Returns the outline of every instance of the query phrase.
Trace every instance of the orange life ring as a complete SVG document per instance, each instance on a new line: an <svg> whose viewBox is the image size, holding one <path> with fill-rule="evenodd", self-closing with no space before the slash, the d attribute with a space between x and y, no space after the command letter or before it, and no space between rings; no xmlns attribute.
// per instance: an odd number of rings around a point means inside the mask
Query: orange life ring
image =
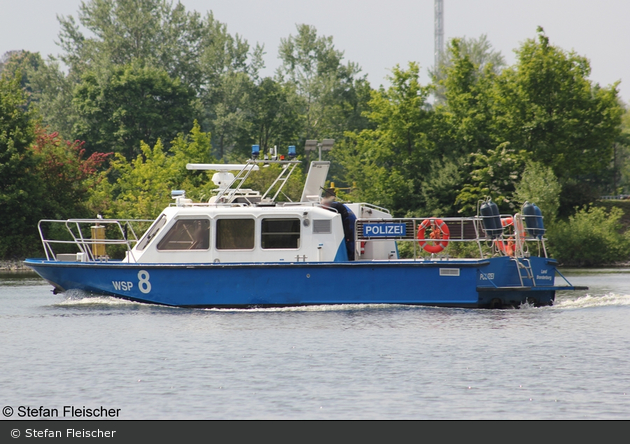
<svg viewBox="0 0 630 444"><path fill-rule="evenodd" d="M430 253L438 253L444 250L448 244L448 240L450 237L450 231L447 225L440 219L425 219L418 228L416 237L420 246L426 251ZM436 245L429 245L427 240L425 240L425 231L429 226L433 226L433 229L430 235L431 239L440 239L440 241L436 241Z"/></svg>
<svg viewBox="0 0 630 444"><path fill-rule="evenodd" d="M517 213L513 219L513 217L501 218L502 227L506 227L514 224L515 231L515 235L519 236L522 246L522 244L525 239L525 232L522 221ZM497 238L494 242L498 249L508 256L514 256L515 250L515 236L513 235L507 238L507 242L506 242Z"/></svg>
<svg viewBox="0 0 630 444"><path fill-rule="evenodd" d="M514 256L515 247L514 244L514 239L515 238L511 237L507 239L507 242L497 239L494 242L498 249L508 256Z"/></svg>

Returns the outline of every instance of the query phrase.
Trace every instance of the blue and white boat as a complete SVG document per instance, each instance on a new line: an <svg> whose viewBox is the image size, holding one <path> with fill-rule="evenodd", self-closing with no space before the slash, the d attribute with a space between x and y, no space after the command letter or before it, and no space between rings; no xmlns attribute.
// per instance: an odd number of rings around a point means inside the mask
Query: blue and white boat
<svg viewBox="0 0 630 444"><path fill-rule="evenodd" d="M295 160L259 160L255 158L242 165L218 164L188 164L187 169L216 171L212 180L217 186L216 193L208 202L194 202L186 197L184 190L172 191L173 202L153 221L100 219L41 220L39 226L46 259L27 259L25 263L53 286L56 293L75 289L148 303L182 307L260 307L332 304L399 304L481 308L518 307L522 304L553 305L556 290L576 290L558 271L556 261L547 257L541 213L523 208L521 214L499 215L491 201L481 202L477 216L457 218L394 218L387 209L366 203L340 203L322 195L329 167L326 161L311 162L300 202L280 202L276 199L299 162ZM242 187L249 176L270 163L281 164L281 173L265 194ZM454 257L463 251L474 252L476 257ZM53 237L49 234L61 231L66 235ZM53 225L61 226L64 230L49 230Z"/></svg>

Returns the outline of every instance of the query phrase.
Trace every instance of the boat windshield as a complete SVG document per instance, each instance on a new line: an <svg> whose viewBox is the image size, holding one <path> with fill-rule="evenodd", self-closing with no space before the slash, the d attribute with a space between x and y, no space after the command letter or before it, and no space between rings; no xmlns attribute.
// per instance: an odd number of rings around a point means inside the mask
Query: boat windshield
<svg viewBox="0 0 630 444"><path fill-rule="evenodd" d="M149 243L158 233L165 224L166 222L166 217L163 213L154 223L149 229L138 243L135 250L142 251Z"/></svg>

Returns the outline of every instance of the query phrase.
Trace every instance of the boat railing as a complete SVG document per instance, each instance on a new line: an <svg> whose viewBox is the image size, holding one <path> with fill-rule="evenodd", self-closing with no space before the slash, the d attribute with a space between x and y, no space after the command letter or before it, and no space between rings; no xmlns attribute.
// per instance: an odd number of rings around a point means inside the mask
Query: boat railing
<svg viewBox="0 0 630 444"><path fill-rule="evenodd" d="M133 246L138 242L142 235L154 220L144 219L71 219L63 220L43 219L38 224L38 230L47 260L77 261L82 262L110 260L111 246L117 249L116 254L131 254ZM79 250L69 254L67 250Z"/></svg>
<svg viewBox="0 0 630 444"><path fill-rule="evenodd" d="M463 217L415 218L358 218L355 223L355 241L357 258L363 256L366 244L395 240L404 257L412 259L462 257L480 257L507 256L519 261L533 255L547 257L544 233L527 227L526 217L520 214L501 216L503 227L494 230L486 229L483 216ZM464 243L476 245L473 249L464 247Z"/></svg>
<svg viewBox="0 0 630 444"><path fill-rule="evenodd" d="M362 207L364 207L381 211L382 212L389 214L391 214L389 209L372 204L363 202L361 202L357 204L361 206Z"/></svg>

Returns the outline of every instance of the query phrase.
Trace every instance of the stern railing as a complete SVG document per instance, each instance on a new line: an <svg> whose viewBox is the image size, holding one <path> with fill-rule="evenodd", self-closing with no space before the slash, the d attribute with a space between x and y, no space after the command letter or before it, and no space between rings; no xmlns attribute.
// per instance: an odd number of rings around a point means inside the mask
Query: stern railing
<svg viewBox="0 0 630 444"><path fill-rule="evenodd" d="M363 247L368 243L388 241L395 241L398 247L404 246L405 258L420 259L432 258L447 259L451 257L459 257L463 254L471 255L475 249L478 258L506 256L516 260L522 260L531 256L547 257L545 238L541 235L532 235L525 224L525 217L517 213L516 215L501 215L501 219L506 222L500 230L485 230L483 216L463 217L403 218L356 218L354 230L356 251L354 256L360 260L362 256L370 256L362 253ZM474 249L459 250L453 245L462 243L477 244Z"/></svg>

